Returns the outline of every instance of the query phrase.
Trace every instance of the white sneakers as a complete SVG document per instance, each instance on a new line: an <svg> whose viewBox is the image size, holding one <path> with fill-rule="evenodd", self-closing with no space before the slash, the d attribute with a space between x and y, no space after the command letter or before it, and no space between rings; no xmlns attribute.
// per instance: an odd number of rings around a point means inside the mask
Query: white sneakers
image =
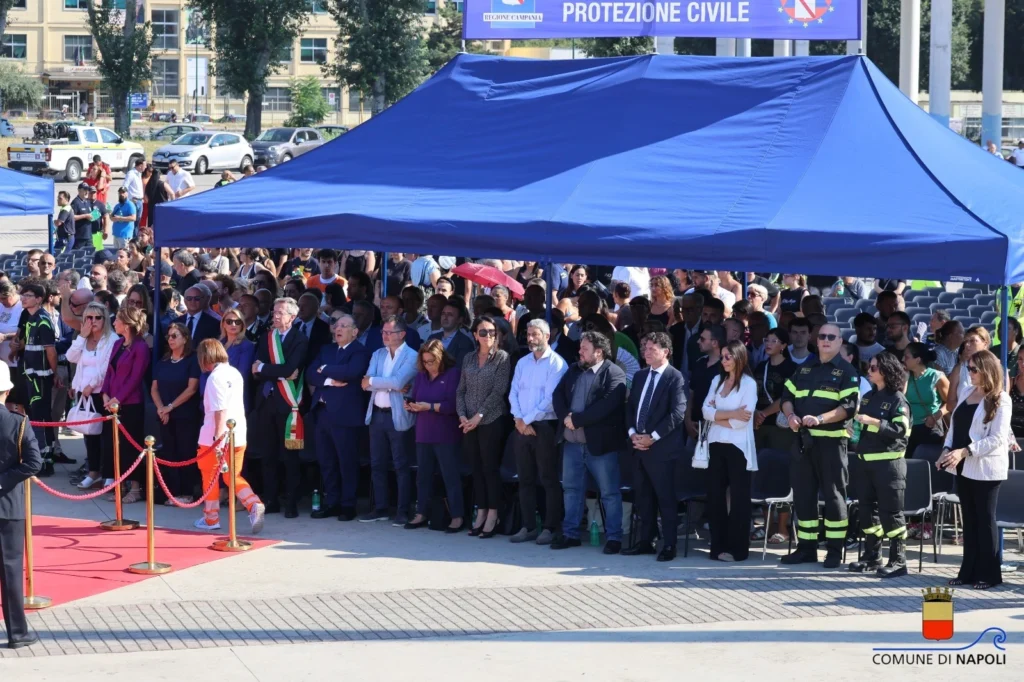
<svg viewBox="0 0 1024 682"><path fill-rule="evenodd" d="M256 503L249 513L249 518L251 526L251 532L254 534L259 534L262 530L264 522L265 510L265 505L262 503Z"/></svg>
<svg viewBox="0 0 1024 682"><path fill-rule="evenodd" d="M194 523L194 527L200 530L208 531L215 530L219 530L221 527L219 522L213 525L207 524L205 518L198 518Z"/></svg>
<svg viewBox="0 0 1024 682"><path fill-rule="evenodd" d="M79 482L77 487L84 490L92 488L95 485L100 482L100 478L93 478L87 475Z"/></svg>

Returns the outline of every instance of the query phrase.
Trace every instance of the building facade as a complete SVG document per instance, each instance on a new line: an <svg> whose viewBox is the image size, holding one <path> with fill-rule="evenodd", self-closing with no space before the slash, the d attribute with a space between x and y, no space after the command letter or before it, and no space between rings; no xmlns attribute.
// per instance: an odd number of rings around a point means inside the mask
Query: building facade
<svg viewBox="0 0 1024 682"><path fill-rule="evenodd" d="M87 24L87 6L92 0L15 0L0 48L0 58L18 63L26 73L41 78L47 91L41 109L80 111L85 104L91 113L102 115L113 110L93 58L96 48ZM188 0L138 0L140 23L150 21L154 40L151 82L147 92L139 93L132 106L150 112L204 113L219 118L227 114L245 115L245 100L230 93L212 73L213 52L208 48L211 26L188 7ZM338 29L323 0L308 0L311 14L303 32L283 57L281 69L269 78L264 103L263 123L281 122L291 114L289 79L313 75L319 78L331 112L325 123L356 125L369 116L369 103L364 104L358 92L350 92L322 75L321 64L333 60ZM424 1L424 28L435 20L437 0Z"/></svg>

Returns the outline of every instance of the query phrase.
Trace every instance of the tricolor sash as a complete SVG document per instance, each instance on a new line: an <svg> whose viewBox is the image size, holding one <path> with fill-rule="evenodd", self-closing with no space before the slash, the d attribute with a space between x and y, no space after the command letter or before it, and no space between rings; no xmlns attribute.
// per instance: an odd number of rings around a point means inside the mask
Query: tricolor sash
<svg viewBox="0 0 1024 682"><path fill-rule="evenodd" d="M303 380L301 371L296 381L285 378L277 379L277 387L281 395L291 410L286 420L285 427L285 448L291 450L298 450L304 448L304 428L303 421L299 412L299 404L302 396ZM279 333L274 329L268 335L269 354L271 361L275 364L284 364L285 360L283 348Z"/></svg>

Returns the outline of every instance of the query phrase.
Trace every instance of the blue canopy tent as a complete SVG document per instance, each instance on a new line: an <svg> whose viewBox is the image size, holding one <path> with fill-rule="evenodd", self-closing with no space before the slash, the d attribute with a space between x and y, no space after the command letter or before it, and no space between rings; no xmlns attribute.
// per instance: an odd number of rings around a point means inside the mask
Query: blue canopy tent
<svg viewBox="0 0 1024 682"><path fill-rule="evenodd" d="M404 100L343 137L257 177L160 206L160 241L163 246L311 245L420 253L457 251L466 255L631 265L864 274L1003 284L1024 280L1024 243L1020 232L1024 208L1024 173L942 127L906 98L864 57L748 59L666 56L543 62L462 54Z"/></svg>
<svg viewBox="0 0 1024 682"><path fill-rule="evenodd" d="M0 167L0 217L48 216L47 229L49 236L49 252L53 252L52 231L52 216L54 201L54 185L52 179L33 176L22 172Z"/></svg>

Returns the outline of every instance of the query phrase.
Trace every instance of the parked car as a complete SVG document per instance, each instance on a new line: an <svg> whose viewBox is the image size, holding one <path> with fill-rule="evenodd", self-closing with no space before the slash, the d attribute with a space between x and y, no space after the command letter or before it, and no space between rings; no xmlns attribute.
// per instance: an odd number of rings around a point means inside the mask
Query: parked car
<svg viewBox="0 0 1024 682"><path fill-rule="evenodd" d="M241 135L235 133L212 131L189 132L176 139L172 144L160 147L153 155L153 165L162 170L166 169L172 160L177 161L180 166L197 174L204 174L211 170L240 169L252 164L255 155L251 146Z"/></svg>
<svg viewBox="0 0 1024 682"><path fill-rule="evenodd" d="M151 114L150 121L157 122L172 123L178 120L176 113L172 111L173 112L155 112Z"/></svg>
<svg viewBox="0 0 1024 682"><path fill-rule="evenodd" d="M252 146L256 156L256 164L271 167L280 163L284 163L325 143L325 139L318 130L312 128L272 128L265 131L253 141Z"/></svg>
<svg viewBox="0 0 1024 682"><path fill-rule="evenodd" d="M212 119L210 115L206 114L199 114L191 113L184 116L184 121L194 123L212 123Z"/></svg>
<svg viewBox="0 0 1024 682"><path fill-rule="evenodd" d="M11 145L8 149L8 167L14 169L45 176L63 176L66 182L78 183L84 172L96 154L116 172L122 172L133 166L135 159L145 157L144 148L138 143L126 140L110 129L89 125L70 125L57 137L42 137L20 144Z"/></svg>
<svg viewBox="0 0 1024 682"><path fill-rule="evenodd" d="M5 118L0 118L0 137L13 137L15 133L13 125Z"/></svg>
<svg viewBox="0 0 1024 682"><path fill-rule="evenodd" d="M350 130L347 126L337 125L321 125L316 127L316 128L326 140L331 140L346 133Z"/></svg>
<svg viewBox="0 0 1024 682"><path fill-rule="evenodd" d="M173 141L185 134L193 132L198 132L203 130L203 126L196 124L172 124L151 132L150 139L155 140L160 140Z"/></svg>
<svg viewBox="0 0 1024 682"><path fill-rule="evenodd" d="M216 121L219 123L245 123L247 118L246 115L226 114Z"/></svg>

